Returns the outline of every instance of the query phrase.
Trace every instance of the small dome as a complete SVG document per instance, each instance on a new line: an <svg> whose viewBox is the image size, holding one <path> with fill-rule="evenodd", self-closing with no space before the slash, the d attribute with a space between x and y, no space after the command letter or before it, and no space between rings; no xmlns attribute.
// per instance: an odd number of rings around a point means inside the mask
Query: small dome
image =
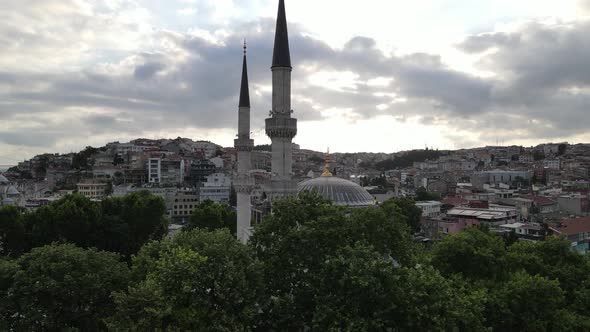
<svg viewBox="0 0 590 332"><path fill-rule="evenodd" d="M6 192L7 195L20 195L20 193L14 186L10 186L10 188L9 186Z"/></svg>
<svg viewBox="0 0 590 332"><path fill-rule="evenodd" d="M5 184L9 184L10 182L6 177L1 174L0 175L0 185Z"/></svg>
<svg viewBox="0 0 590 332"><path fill-rule="evenodd" d="M375 205L375 201L372 195L366 190L357 184L341 178L330 176L323 176L318 178L313 179L302 182L298 185L298 192L300 193L306 191L312 192L316 191L325 198L332 201L334 205L353 207L363 207Z"/></svg>

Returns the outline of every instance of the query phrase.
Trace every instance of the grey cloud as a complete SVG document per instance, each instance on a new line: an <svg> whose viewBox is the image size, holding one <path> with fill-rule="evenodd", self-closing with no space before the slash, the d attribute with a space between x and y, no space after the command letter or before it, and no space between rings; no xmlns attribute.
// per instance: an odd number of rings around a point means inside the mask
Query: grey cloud
<svg viewBox="0 0 590 332"><path fill-rule="evenodd" d="M59 136L58 133L38 131L32 130L23 130L21 131L0 131L0 143L18 146L37 147L52 147L56 143Z"/></svg>
<svg viewBox="0 0 590 332"><path fill-rule="evenodd" d="M458 46L463 50L469 53L480 53L486 51L491 48L497 46L509 47L516 46L520 41L520 35L516 34L511 35L506 33L487 33L479 35L473 36L468 37L465 41Z"/></svg>
<svg viewBox="0 0 590 332"><path fill-rule="evenodd" d="M493 47L499 51L483 58L481 66L497 74L497 78L482 78L448 68L438 55L420 53L403 56L387 55L377 49L375 41L367 37L354 37L341 49L334 49L321 41L302 34L304 27L290 25L293 72L293 95L306 98L293 100L295 115L302 121L321 120L321 110L330 108L349 109L360 119L388 113L401 119L419 115L425 124L448 123L450 128L466 126L476 132L491 128L525 129L523 135L544 138L583 131L588 121L588 96L562 92L562 87L590 85L588 23L578 23L568 28L531 25L513 34L488 34L469 37L459 47L467 52L479 53ZM32 119L38 114L50 112L59 113L72 108L93 109L93 115L78 114L76 129L59 122L46 124L44 144L54 144L58 137L68 135L83 137L84 133L114 135L120 132L137 133L147 130L162 131L188 127L235 128L241 61L241 38L248 36L248 55L252 105L252 123L255 130L261 127L271 105L269 92L255 93L255 86L270 86L270 69L274 24L273 20L264 19L235 27L221 43L214 43L194 35L163 31L154 34L153 39L165 39L185 53L186 57L156 49L148 53L126 54L134 59L129 70L120 70L126 64L109 63L116 69L106 71L87 66L82 72L64 72L33 74L14 68L0 72L0 87L8 85L11 89L0 89L0 119L20 121L18 116L29 115ZM338 91L325 87L311 86L307 82L308 75L320 70L356 73L359 78L353 89ZM1 133L0 139L9 144L34 146L38 142L15 133L27 127L25 121L21 126ZM378 77L393 78L389 86L370 86L365 82ZM542 127L526 125L530 119L537 119L546 125ZM391 94L407 99L406 103L396 102ZM390 106L384 110L376 109L381 104Z"/></svg>
<svg viewBox="0 0 590 332"><path fill-rule="evenodd" d="M136 68L134 72L134 77L139 80L146 80L151 78L157 73L165 68L164 64L158 63L147 63L136 67Z"/></svg>
<svg viewBox="0 0 590 332"><path fill-rule="evenodd" d="M550 26L532 23L509 35L504 34L488 35L483 37L490 48L494 47L497 51L486 56L481 62L482 67L497 74L501 80L493 83L492 100L495 107L495 112L518 119L521 124L533 119L544 125L530 125L524 126L531 137L547 138L568 136L587 132L587 125L590 121L590 96L587 91L590 86L590 68L587 63L590 58L590 24L587 20L566 25ZM466 44L472 44L480 36L467 39ZM507 44L506 40L516 41ZM572 92L571 89L581 89Z"/></svg>

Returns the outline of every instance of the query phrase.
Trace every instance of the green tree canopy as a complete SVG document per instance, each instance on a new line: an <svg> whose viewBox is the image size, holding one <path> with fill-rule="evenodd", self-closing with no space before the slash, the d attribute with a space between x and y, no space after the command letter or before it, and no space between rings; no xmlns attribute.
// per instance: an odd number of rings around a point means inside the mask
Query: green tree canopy
<svg viewBox="0 0 590 332"><path fill-rule="evenodd" d="M275 202L273 213L255 228L251 243L256 255L263 267L266 291L272 300L267 307L263 309L263 325L266 329L281 330L292 328L301 329L311 326L314 318L314 309L319 303L314 296L322 286L317 276L322 274L327 260L341 249L349 246L364 245L372 247L375 253L390 260L390 264L412 264L414 257L413 245L410 238L409 229L404 222L397 221L380 208L360 209L348 213L342 208L334 206L316 193L303 193L296 199L289 199ZM337 288L330 288L336 293Z"/></svg>
<svg viewBox="0 0 590 332"><path fill-rule="evenodd" d="M388 215L398 221L406 223L410 228L412 232L418 232L420 229L420 223L422 214L422 210L415 205L415 201L413 199L405 197L395 197L389 200L388 200L382 204L382 208Z"/></svg>
<svg viewBox="0 0 590 332"><path fill-rule="evenodd" d="M68 195L57 201L49 205L41 207L32 213L25 215L25 223L27 230L31 237L31 242L33 247L40 247L55 242L70 242L82 247L87 247L96 246L96 238L100 236L96 231L97 226L100 222L102 212L98 203L92 201L79 194Z"/></svg>
<svg viewBox="0 0 590 332"><path fill-rule="evenodd" d="M25 254L13 263L4 261L0 265L0 286L8 296L0 302L3 317L7 318L10 328L16 330L39 331L57 331L70 328L86 331L94 331L105 328L101 321L113 313L114 304L111 298L111 292L124 289L128 284L129 270L126 264L120 262L119 256L113 253L99 252L93 249L82 249L70 244L54 244L34 249L29 253Z"/></svg>
<svg viewBox="0 0 590 332"><path fill-rule="evenodd" d="M47 206L25 215L25 227L33 248L56 242L68 242L84 248L96 247L101 250L117 252L128 258L139 250L143 244L151 240L160 239L166 234L168 222L165 216L166 210L163 199L146 191L141 191L119 198L109 198L99 202L94 202L78 194L69 195Z"/></svg>
<svg viewBox="0 0 590 332"><path fill-rule="evenodd" d="M562 317L561 311L565 302L564 295L557 281L536 275L530 275L523 272L519 272L511 276L507 283L497 284L491 291L491 299L487 313L489 323L495 331L528 331L532 332L543 331L562 331L557 327Z"/></svg>
<svg viewBox="0 0 590 332"><path fill-rule="evenodd" d="M189 219L188 225L184 229L189 230L196 228L202 228L210 230L214 230L226 228L230 230L232 234L235 234L237 230L237 216L235 211L228 205L216 203L210 200L206 200L198 205L192 213Z"/></svg>
<svg viewBox="0 0 590 332"><path fill-rule="evenodd" d="M8 206L0 208L0 256L19 256L28 246L25 234L24 220L22 215L15 206Z"/></svg>
<svg viewBox="0 0 590 332"><path fill-rule="evenodd" d="M441 196L440 195L436 193L428 192L426 188L422 187L421 187L416 190L416 201L437 201L441 200Z"/></svg>
<svg viewBox="0 0 590 332"><path fill-rule="evenodd" d="M323 331L449 331L461 329L474 331L483 329L483 320L484 302L481 294L472 294L446 279L431 267L398 267L389 260L380 255L370 247L344 247L327 259L320 274L316 276L319 280L314 296L316 301L312 324L313 330Z"/></svg>
<svg viewBox="0 0 590 332"><path fill-rule="evenodd" d="M166 217L166 207L163 199L146 191L141 191L119 198L109 198L104 200L99 204L103 214L95 232L100 236L96 239L95 246L101 249L118 252L128 257L137 253L143 245L151 240L160 240L167 232L168 221Z"/></svg>
<svg viewBox="0 0 590 332"><path fill-rule="evenodd" d="M181 233L173 239L150 243L143 248L133 262L133 274L135 282L126 292L119 292L114 296L117 303L117 314L108 322L114 328L135 331L166 330L177 331L242 331L252 329L255 316L258 312L261 286L260 269L252 258L247 247L238 242L226 229L210 232L200 229Z"/></svg>
<svg viewBox="0 0 590 332"><path fill-rule="evenodd" d="M466 278L474 280L494 280L503 277L506 272L506 251L504 241L500 236L489 234L489 232L476 227L471 227L455 235L444 238L434 247L432 254L432 264L444 275L449 276L455 274L459 274Z"/></svg>
<svg viewBox="0 0 590 332"><path fill-rule="evenodd" d="M576 291L589 280L590 272L590 263L587 258L571 250L571 243L563 238L551 236L544 241L534 242L518 242L511 246L508 251L508 264L511 269L516 270L523 270L532 275L540 275L559 282L560 286L568 295L568 299L572 299L573 294Z"/></svg>

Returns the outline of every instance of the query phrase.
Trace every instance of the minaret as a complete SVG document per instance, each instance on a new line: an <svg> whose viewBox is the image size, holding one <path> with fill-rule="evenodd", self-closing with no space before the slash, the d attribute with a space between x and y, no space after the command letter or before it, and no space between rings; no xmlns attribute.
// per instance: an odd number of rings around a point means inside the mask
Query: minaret
<svg viewBox="0 0 590 332"><path fill-rule="evenodd" d="M238 138L233 142L238 154L238 167L236 180L234 181L237 194L237 238L244 243L248 241L251 215L251 200L252 182L250 177L251 163L251 153L254 146L254 142L250 137L250 104L247 68L246 47L246 43L244 42L243 66L240 92L238 118Z"/></svg>
<svg viewBox="0 0 590 332"><path fill-rule="evenodd" d="M271 198L292 196L296 194L296 185L292 181L292 139L297 135L297 120L291 117L292 112L291 105L291 75L292 71L284 0L279 0L279 4L276 27L272 66L272 109L270 113L270 118L266 119L266 133L272 140L272 184L270 190Z"/></svg>

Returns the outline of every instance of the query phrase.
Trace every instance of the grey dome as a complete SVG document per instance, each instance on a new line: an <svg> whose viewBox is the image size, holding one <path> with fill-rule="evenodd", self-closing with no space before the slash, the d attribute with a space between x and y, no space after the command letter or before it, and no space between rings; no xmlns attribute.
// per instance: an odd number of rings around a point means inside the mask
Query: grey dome
<svg viewBox="0 0 590 332"><path fill-rule="evenodd" d="M316 191L325 198L332 201L334 205L354 207L363 207L375 205L375 201L372 195L358 184L352 182L341 178L329 176L324 176L309 180L299 183L298 188L298 192L302 192L307 191L311 192Z"/></svg>
<svg viewBox="0 0 590 332"><path fill-rule="evenodd" d="M1 173L0 176L0 184L8 184L10 183L8 179L4 176Z"/></svg>
<svg viewBox="0 0 590 332"><path fill-rule="evenodd" d="M12 195L10 196L16 195L20 195L20 193L14 186L10 186L7 190L6 193L8 195Z"/></svg>

